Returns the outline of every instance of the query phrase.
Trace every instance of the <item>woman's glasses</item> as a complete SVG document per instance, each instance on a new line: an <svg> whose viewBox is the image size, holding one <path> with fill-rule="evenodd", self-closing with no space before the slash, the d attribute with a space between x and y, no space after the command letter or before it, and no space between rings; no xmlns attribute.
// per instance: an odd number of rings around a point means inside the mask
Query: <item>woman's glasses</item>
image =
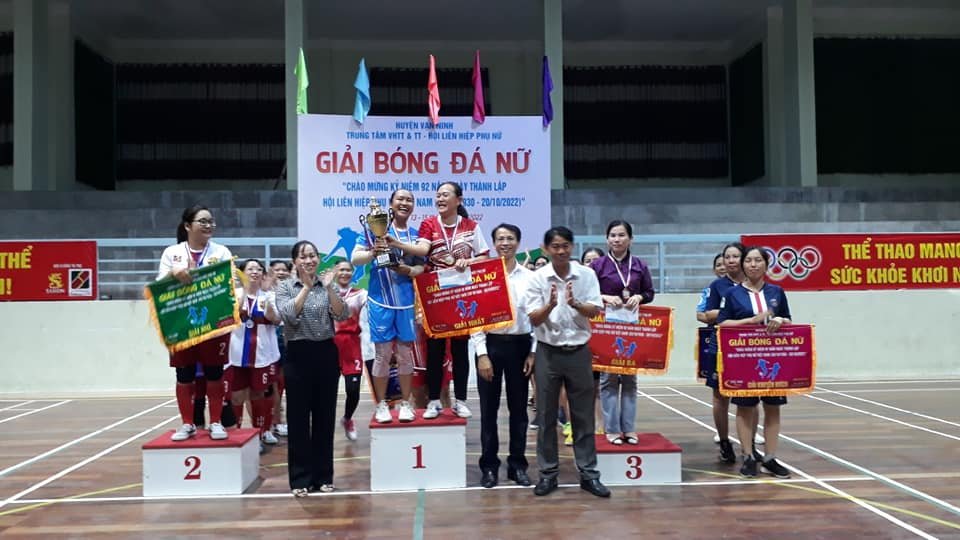
<svg viewBox="0 0 960 540"><path fill-rule="evenodd" d="M201 219L197 220L194 220L193 223L198 223L203 226L208 227L216 227L216 223L214 220L208 219Z"/></svg>

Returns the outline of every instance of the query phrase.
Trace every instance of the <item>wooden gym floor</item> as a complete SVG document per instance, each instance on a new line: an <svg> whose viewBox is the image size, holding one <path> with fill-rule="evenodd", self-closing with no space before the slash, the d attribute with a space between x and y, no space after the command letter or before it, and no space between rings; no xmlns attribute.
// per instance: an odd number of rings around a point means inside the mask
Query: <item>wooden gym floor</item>
<svg viewBox="0 0 960 540"><path fill-rule="evenodd" d="M467 426L467 489L372 494L369 490L369 420L373 407L365 393L356 417L361 439L351 444L338 428L336 446L336 493L293 499L287 486L285 440L261 458L261 478L245 495L231 497L143 498L141 492L141 444L178 425L175 404L168 396L65 399L0 399L0 536L7 538L281 538L322 536L341 538L591 538L636 537L709 538L960 538L960 380L823 381L811 396L793 398L783 412L783 436L778 457L794 471L792 480L779 480L763 475L751 481L738 478L738 467L717 463L708 388L693 385L663 386L641 378L637 430L659 432L683 448L683 480L680 484L614 488L611 500L598 499L579 489L570 449L562 447L561 490L541 498L507 480L502 466L498 488L479 488L479 420L475 417ZM536 482L534 430L527 433L532 478ZM501 407L501 449L506 450L506 404ZM479 408L472 388L470 403L475 413Z"/></svg>

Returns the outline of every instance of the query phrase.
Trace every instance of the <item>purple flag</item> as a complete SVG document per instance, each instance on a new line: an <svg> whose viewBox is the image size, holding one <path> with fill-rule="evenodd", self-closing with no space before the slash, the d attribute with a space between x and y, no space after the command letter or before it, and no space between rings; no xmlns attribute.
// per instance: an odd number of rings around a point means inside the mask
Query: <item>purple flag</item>
<svg viewBox="0 0 960 540"><path fill-rule="evenodd" d="M553 82L550 73L547 55L543 57L542 80L542 99L543 111L542 116L543 126L547 127L552 120L554 115L552 101L550 95L553 89Z"/></svg>

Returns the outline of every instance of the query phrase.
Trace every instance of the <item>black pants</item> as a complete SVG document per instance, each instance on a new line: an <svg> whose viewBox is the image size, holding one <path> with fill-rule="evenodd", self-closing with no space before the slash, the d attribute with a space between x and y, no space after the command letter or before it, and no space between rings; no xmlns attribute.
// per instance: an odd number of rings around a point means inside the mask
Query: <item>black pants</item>
<svg viewBox="0 0 960 540"><path fill-rule="evenodd" d="M497 470L502 462L498 459L499 441L497 420L501 399L501 390L505 379L507 403L509 415L509 451L507 462L508 470L526 470L528 465L525 455L528 421L527 409L528 387L528 379L523 373L523 367L531 347L531 335L504 335L488 334L486 338L487 350L493 369L493 378L489 382L478 376L477 383L481 413L481 456L479 460L480 470Z"/></svg>
<svg viewBox="0 0 960 540"><path fill-rule="evenodd" d="M286 362L283 366L287 393L288 445L288 474L291 489L316 487L333 483L333 449L337 404L337 397L340 374L337 348L332 339L321 341L298 340L288 342Z"/></svg>
<svg viewBox="0 0 960 540"><path fill-rule="evenodd" d="M427 339L427 379L429 400L440 400L443 373L443 362L446 351L446 343L448 338ZM468 338L449 338L450 342L452 361L455 399L463 401L467 400L467 384L469 375Z"/></svg>

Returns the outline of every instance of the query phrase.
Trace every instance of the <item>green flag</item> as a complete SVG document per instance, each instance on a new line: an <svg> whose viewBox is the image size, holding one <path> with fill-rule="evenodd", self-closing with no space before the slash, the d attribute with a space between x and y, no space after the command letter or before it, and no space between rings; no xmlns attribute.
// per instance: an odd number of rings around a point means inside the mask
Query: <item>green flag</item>
<svg viewBox="0 0 960 540"><path fill-rule="evenodd" d="M194 281L185 285L171 277L149 284L145 288L145 296L148 301L151 319L158 330L164 345L171 352L179 351L206 340L228 333L241 324L234 287L232 259L190 270Z"/></svg>
<svg viewBox="0 0 960 540"><path fill-rule="evenodd" d="M299 49L299 59L296 67L294 71L297 78L297 99L296 110L297 114L307 114L307 89L309 85L304 53L302 48Z"/></svg>

